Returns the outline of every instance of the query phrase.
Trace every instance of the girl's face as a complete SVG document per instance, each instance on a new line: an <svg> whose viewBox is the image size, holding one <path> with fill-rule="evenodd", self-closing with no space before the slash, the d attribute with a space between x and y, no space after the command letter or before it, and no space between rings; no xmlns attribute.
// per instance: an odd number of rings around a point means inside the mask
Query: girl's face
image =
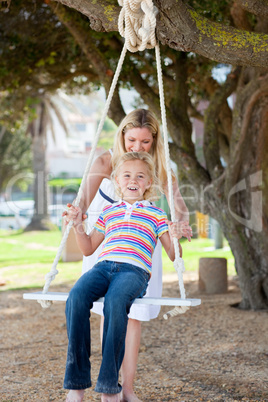
<svg viewBox="0 0 268 402"><path fill-rule="evenodd" d="M152 134L148 128L142 127L144 128L133 128L127 131L124 135L124 143L126 151L127 152L149 152L152 146L154 139Z"/></svg>
<svg viewBox="0 0 268 402"><path fill-rule="evenodd" d="M125 161L120 168L116 177L115 176L116 181L120 188L122 193L122 198L132 204L137 201L143 200L143 195L147 189L151 186L152 180L149 175L147 166L145 162L138 160Z"/></svg>

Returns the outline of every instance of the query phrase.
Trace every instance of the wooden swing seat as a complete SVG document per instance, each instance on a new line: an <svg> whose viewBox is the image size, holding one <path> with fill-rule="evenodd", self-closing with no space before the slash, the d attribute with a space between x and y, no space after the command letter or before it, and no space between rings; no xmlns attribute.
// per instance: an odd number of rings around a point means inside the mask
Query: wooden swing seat
<svg viewBox="0 0 268 402"><path fill-rule="evenodd" d="M197 306L201 304L201 299L191 299L169 298L160 298L148 297L139 298L135 299L134 304L158 305L165 306L191 306L189 307ZM23 299L30 300L38 300L57 301L61 301L65 302L70 294L61 292L52 292L44 293L40 291L39 292L27 293L23 293ZM97 303L105 301L103 297L96 301Z"/></svg>

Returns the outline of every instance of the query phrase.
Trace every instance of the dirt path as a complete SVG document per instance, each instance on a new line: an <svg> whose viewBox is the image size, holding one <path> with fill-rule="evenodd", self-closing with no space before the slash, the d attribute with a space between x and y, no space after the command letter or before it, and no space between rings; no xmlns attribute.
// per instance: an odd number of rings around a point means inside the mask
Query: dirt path
<svg viewBox="0 0 268 402"><path fill-rule="evenodd" d="M208 296L198 294L196 278L192 275L186 275L185 283L186 291L193 297L202 297L202 305L191 309L184 315L165 321L162 316L169 308L162 308L159 318L143 325L142 338L136 383L136 392L144 402L185 401L268 401L268 360L267 341L268 327L267 312L245 312L234 309L229 305L239 301L240 297L235 280L229 280L229 294ZM44 310L35 302L22 300L22 291L0 292L1 317L0 322L1 329L0 362L1 382L0 401L64 401L66 392L62 389L67 343L63 303L55 303L49 310ZM92 378L95 385L100 359L99 332L99 319L95 314L92 318ZM164 296L177 297L178 285L173 276L165 277ZM100 401L99 396L90 388L86 393L85 401ZM61 291L69 291L65 287Z"/></svg>

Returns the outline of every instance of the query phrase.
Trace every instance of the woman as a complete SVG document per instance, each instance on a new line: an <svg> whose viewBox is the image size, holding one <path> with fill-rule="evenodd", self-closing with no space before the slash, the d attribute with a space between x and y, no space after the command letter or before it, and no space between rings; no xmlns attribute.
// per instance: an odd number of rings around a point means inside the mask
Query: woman
<svg viewBox="0 0 268 402"><path fill-rule="evenodd" d="M154 161L159 182L165 193L168 201L167 177L165 163L164 146L158 122L153 113L148 110L142 109L136 109L128 114L122 121L119 127L115 138L113 150L106 152L98 157L93 164L89 173L83 196L80 203L80 207L84 214L88 209L88 232L91 231L103 207L110 204L116 200L114 188L110 178L114 166L119 157L126 152L146 152L150 153ZM148 321L151 319L156 318L160 310L159 306L134 305L130 309L126 341L126 346L124 358L121 369L122 379L122 400L129 402L140 402L134 392L133 387L137 364L141 333L141 321ZM147 291L146 296L155 297L161 297L162 291L162 272L161 247L158 243L153 256L152 267L152 276ZM173 174L173 190L176 213L176 219L179 221L188 221L188 210L180 193L177 180ZM88 271L95 263L100 251L98 248L92 257L84 257L82 273ZM102 307L96 307L92 311L102 315ZM190 241L191 234L189 231L187 237ZM67 216L68 223L68 211L63 214ZM102 335L103 320L102 318L101 335Z"/></svg>

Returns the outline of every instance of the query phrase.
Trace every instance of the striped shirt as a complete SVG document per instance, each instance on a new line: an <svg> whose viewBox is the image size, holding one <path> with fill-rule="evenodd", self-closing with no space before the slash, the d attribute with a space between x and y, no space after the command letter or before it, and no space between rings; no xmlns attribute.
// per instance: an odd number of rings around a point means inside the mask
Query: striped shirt
<svg viewBox="0 0 268 402"><path fill-rule="evenodd" d="M166 213L162 210L146 201L137 201L132 205L124 201L120 201L117 203L104 208L95 225L94 228L104 234L105 237L102 250L100 254L97 262L105 260L110 260L120 262L127 262L140 267L146 270L151 274L152 260L152 255L158 238L168 231L168 225L164 222L167 218Z"/></svg>

